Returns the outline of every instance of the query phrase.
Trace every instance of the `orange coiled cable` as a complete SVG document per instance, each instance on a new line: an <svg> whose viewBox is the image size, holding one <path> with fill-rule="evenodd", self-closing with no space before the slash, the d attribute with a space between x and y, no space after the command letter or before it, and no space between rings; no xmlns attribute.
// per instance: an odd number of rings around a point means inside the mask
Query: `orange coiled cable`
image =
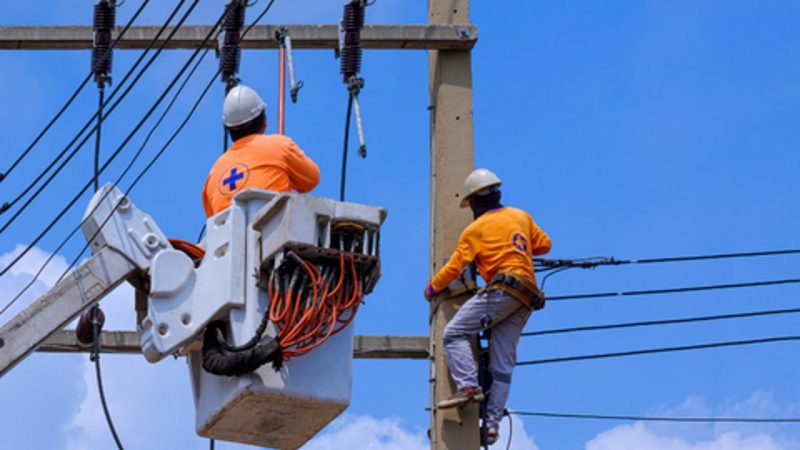
<svg viewBox="0 0 800 450"><path fill-rule="evenodd" d="M297 257L293 257L303 268L307 277L301 287L290 286L285 293L280 291L280 286L276 286L272 276L267 290L270 301L269 316L278 329L278 337L285 359L304 355L321 345L332 336L347 327L353 320L363 299L363 295L353 254L348 258L341 252L339 259L337 281L333 281L336 270L330 267L331 272L322 271L314 264Z"/></svg>

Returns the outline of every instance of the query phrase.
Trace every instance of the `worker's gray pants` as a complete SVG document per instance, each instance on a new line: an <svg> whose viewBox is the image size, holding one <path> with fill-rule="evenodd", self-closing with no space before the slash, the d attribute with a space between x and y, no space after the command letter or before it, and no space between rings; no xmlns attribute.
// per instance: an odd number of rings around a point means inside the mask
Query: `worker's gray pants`
<svg viewBox="0 0 800 450"><path fill-rule="evenodd" d="M493 290L478 294L467 301L448 324L444 331L443 341L450 371L458 389L478 386L478 378L470 338L488 327L492 329L492 335L490 347L490 371L493 381L487 407L487 424L490 428L500 423L510 389L511 376L516 363L516 348L522 331L530 314L530 310L519 301L502 291ZM486 324L487 316L490 321Z"/></svg>

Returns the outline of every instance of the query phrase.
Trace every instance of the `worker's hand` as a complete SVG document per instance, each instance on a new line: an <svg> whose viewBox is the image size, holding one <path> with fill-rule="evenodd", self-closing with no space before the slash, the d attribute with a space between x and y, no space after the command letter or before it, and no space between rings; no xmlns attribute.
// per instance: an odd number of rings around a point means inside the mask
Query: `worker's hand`
<svg viewBox="0 0 800 450"><path fill-rule="evenodd" d="M424 295L427 300L429 301L438 294L433 288L430 282L428 282L424 291Z"/></svg>

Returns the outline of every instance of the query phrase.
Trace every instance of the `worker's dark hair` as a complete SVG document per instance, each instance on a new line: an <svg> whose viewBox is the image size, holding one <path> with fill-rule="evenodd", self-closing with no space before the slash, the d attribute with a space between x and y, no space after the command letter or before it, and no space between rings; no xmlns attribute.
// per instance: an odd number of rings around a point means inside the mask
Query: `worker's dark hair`
<svg viewBox="0 0 800 450"><path fill-rule="evenodd" d="M469 197L470 204L473 214L474 219L476 219L486 212L503 207L502 206L501 201L502 195L499 187L495 186L485 189L486 192L479 192Z"/></svg>
<svg viewBox="0 0 800 450"><path fill-rule="evenodd" d="M231 137L234 142L252 134L259 133L266 120L266 116L263 111L256 119L234 128L228 127L227 129Z"/></svg>

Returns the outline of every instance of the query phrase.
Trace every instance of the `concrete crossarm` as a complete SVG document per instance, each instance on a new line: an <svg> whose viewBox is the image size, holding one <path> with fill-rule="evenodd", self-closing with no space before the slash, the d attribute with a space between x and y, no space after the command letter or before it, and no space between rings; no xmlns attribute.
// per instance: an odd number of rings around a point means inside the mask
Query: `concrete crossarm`
<svg viewBox="0 0 800 450"><path fill-rule="evenodd" d="M429 340L427 336L369 336L359 335L354 337L353 358L372 359L427 359ZM101 337L103 351L111 353L138 354L141 352L138 333L129 331L104 331ZM89 352L90 347L82 345L78 342L74 330L63 330L50 337L37 351L59 353Z"/></svg>
<svg viewBox="0 0 800 450"><path fill-rule="evenodd" d="M118 252L109 248L104 248L58 283L42 296L0 328L0 378L51 336L80 314L87 306L100 300L120 284L137 269L132 263Z"/></svg>
<svg viewBox="0 0 800 450"><path fill-rule="evenodd" d="M471 50L476 43L478 33L475 25L366 25L362 34L361 45L367 49ZM0 26L0 50L24 49L29 50L79 50L92 48L92 26ZM334 25L287 25L294 49L338 49L338 28ZM201 44L211 28L207 25L189 25L181 28L165 48L176 49L193 49ZM241 47L247 49L274 49L279 47L274 32L280 27L276 25L258 25L252 29L241 43ZM157 33L159 26L132 26L116 47L122 49L143 49ZM217 40L211 39L207 46L217 46ZM169 36L169 28L162 36Z"/></svg>

